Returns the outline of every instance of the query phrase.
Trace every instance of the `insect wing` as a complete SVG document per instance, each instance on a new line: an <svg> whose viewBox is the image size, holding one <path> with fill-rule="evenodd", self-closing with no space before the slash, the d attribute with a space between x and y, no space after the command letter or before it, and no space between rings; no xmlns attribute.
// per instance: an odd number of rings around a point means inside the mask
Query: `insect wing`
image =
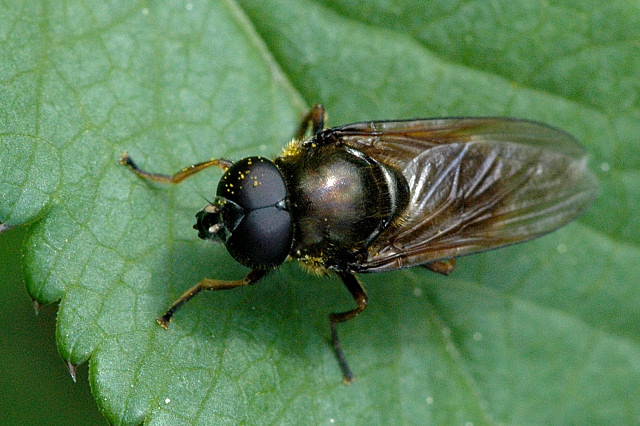
<svg viewBox="0 0 640 426"><path fill-rule="evenodd" d="M354 270L369 272L396 269L469 254L519 242L550 232L577 217L588 207L597 194L597 181L587 167L587 159L583 149L572 136L560 130L533 121L499 118L453 118L447 119L366 122L342 126L329 131L332 138L400 171L409 183L409 204L401 219L394 222L370 245L366 261L353 265Z"/></svg>

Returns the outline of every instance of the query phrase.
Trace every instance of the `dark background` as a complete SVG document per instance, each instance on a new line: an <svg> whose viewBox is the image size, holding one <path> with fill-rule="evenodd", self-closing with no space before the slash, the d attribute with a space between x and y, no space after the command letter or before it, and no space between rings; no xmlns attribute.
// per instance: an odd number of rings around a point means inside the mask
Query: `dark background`
<svg viewBox="0 0 640 426"><path fill-rule="evenodd" d="M57 351L55 341L56 305L42 306L36 316L32 303L26 291L22 277L20 248L25 234L25 228L9 229L0 234L0 393L0 425L54 424L58 425L87 424L105 424L105 420L99 412L90 391L86 364L77 368L77 383L73 382L63 361Z"/></svg>

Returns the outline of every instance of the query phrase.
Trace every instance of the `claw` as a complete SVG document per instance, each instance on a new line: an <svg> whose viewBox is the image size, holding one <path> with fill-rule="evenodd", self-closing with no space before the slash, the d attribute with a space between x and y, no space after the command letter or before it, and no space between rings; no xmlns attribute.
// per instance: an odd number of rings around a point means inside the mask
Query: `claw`
<svg viewBox="0 0 640 426"><path fill-rule="evenodd" d="M159 325L166 330L168 329L168 323L170 322L163 317L159 317L161 318L157 318L157 320L156 320Z"/></svg>

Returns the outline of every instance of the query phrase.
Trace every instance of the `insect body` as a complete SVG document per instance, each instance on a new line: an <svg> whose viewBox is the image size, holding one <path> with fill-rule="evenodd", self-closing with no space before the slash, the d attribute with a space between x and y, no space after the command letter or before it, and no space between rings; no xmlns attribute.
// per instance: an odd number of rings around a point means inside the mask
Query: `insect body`
<svg viewBox="0 0 640 426"><path fill-rule="evenodd" d="M252 284L289 258L299 261L312 270L337 273L357 303L355 309L329 315L333 345L346 382L354 378L341 349L336 325L357 316L367 305L367 296L355 273L379 272L420 265L447 275L453 268L457 257L527 240L549 232L574 219L588 207L597 193L596 179L587 168L584 151L571 135L537 122L504 118L456 118L363 122L324 130L324 108L317 104L304 119L293 142L273 161L260 157L250 157L234 162L222 159L214 159L188 167L171 176L142 171L125 153L120 162L142 177L175 184L207 167L216 166L226 170L218 185L215 200L198 213L195 227L201 239L221 241L235 260L251 269L244 279L232 281L205 279L184 293L158 321L165 329L178 307L202 290L222 290ZM302 140L310 124L313 135L307 140Z"/></svg>

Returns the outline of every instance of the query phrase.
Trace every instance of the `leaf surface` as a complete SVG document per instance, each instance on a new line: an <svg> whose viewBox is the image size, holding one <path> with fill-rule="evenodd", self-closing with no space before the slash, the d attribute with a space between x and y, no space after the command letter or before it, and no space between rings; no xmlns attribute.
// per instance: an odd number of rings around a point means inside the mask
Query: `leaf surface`
<svg viewBox="0 0 640 426"><path fill-rule="evenodd" d="M30 295L42 303L60 302L56 337L60 354L73 363L89 362L92 389L102 413L113 423L300 423L618 423L640 422L640 329L639 248L640 238L639 71L640 6L633 2L571 3L394 2L369 2L356 9L350 2L220 1L177 3L85 2L2 4L0 31L0 218L3 227L28 226L23 266ZM343 345L358 381L344 387L328 338L327 313L347 309L353 304L337 279L312 277L290 263L251 288L200 295L179 311L167 332L154 321L178 295L202 278L238 279L247 273L220 248L198 240L192 228L195 212L213 195L220 173L210 169L175 187L142 181L116 162L125 149L146 170L168 173L210 157L275 156L293 134L300 116L316 101L326 104L330 126L361 120L442 116L503 115L542 120L575 134L588 148L603 191L588 214L566 228L536 241L459 260L455 273L446 278L422 269L363 276L371 304L361 316L341 327Z"/></svg>

